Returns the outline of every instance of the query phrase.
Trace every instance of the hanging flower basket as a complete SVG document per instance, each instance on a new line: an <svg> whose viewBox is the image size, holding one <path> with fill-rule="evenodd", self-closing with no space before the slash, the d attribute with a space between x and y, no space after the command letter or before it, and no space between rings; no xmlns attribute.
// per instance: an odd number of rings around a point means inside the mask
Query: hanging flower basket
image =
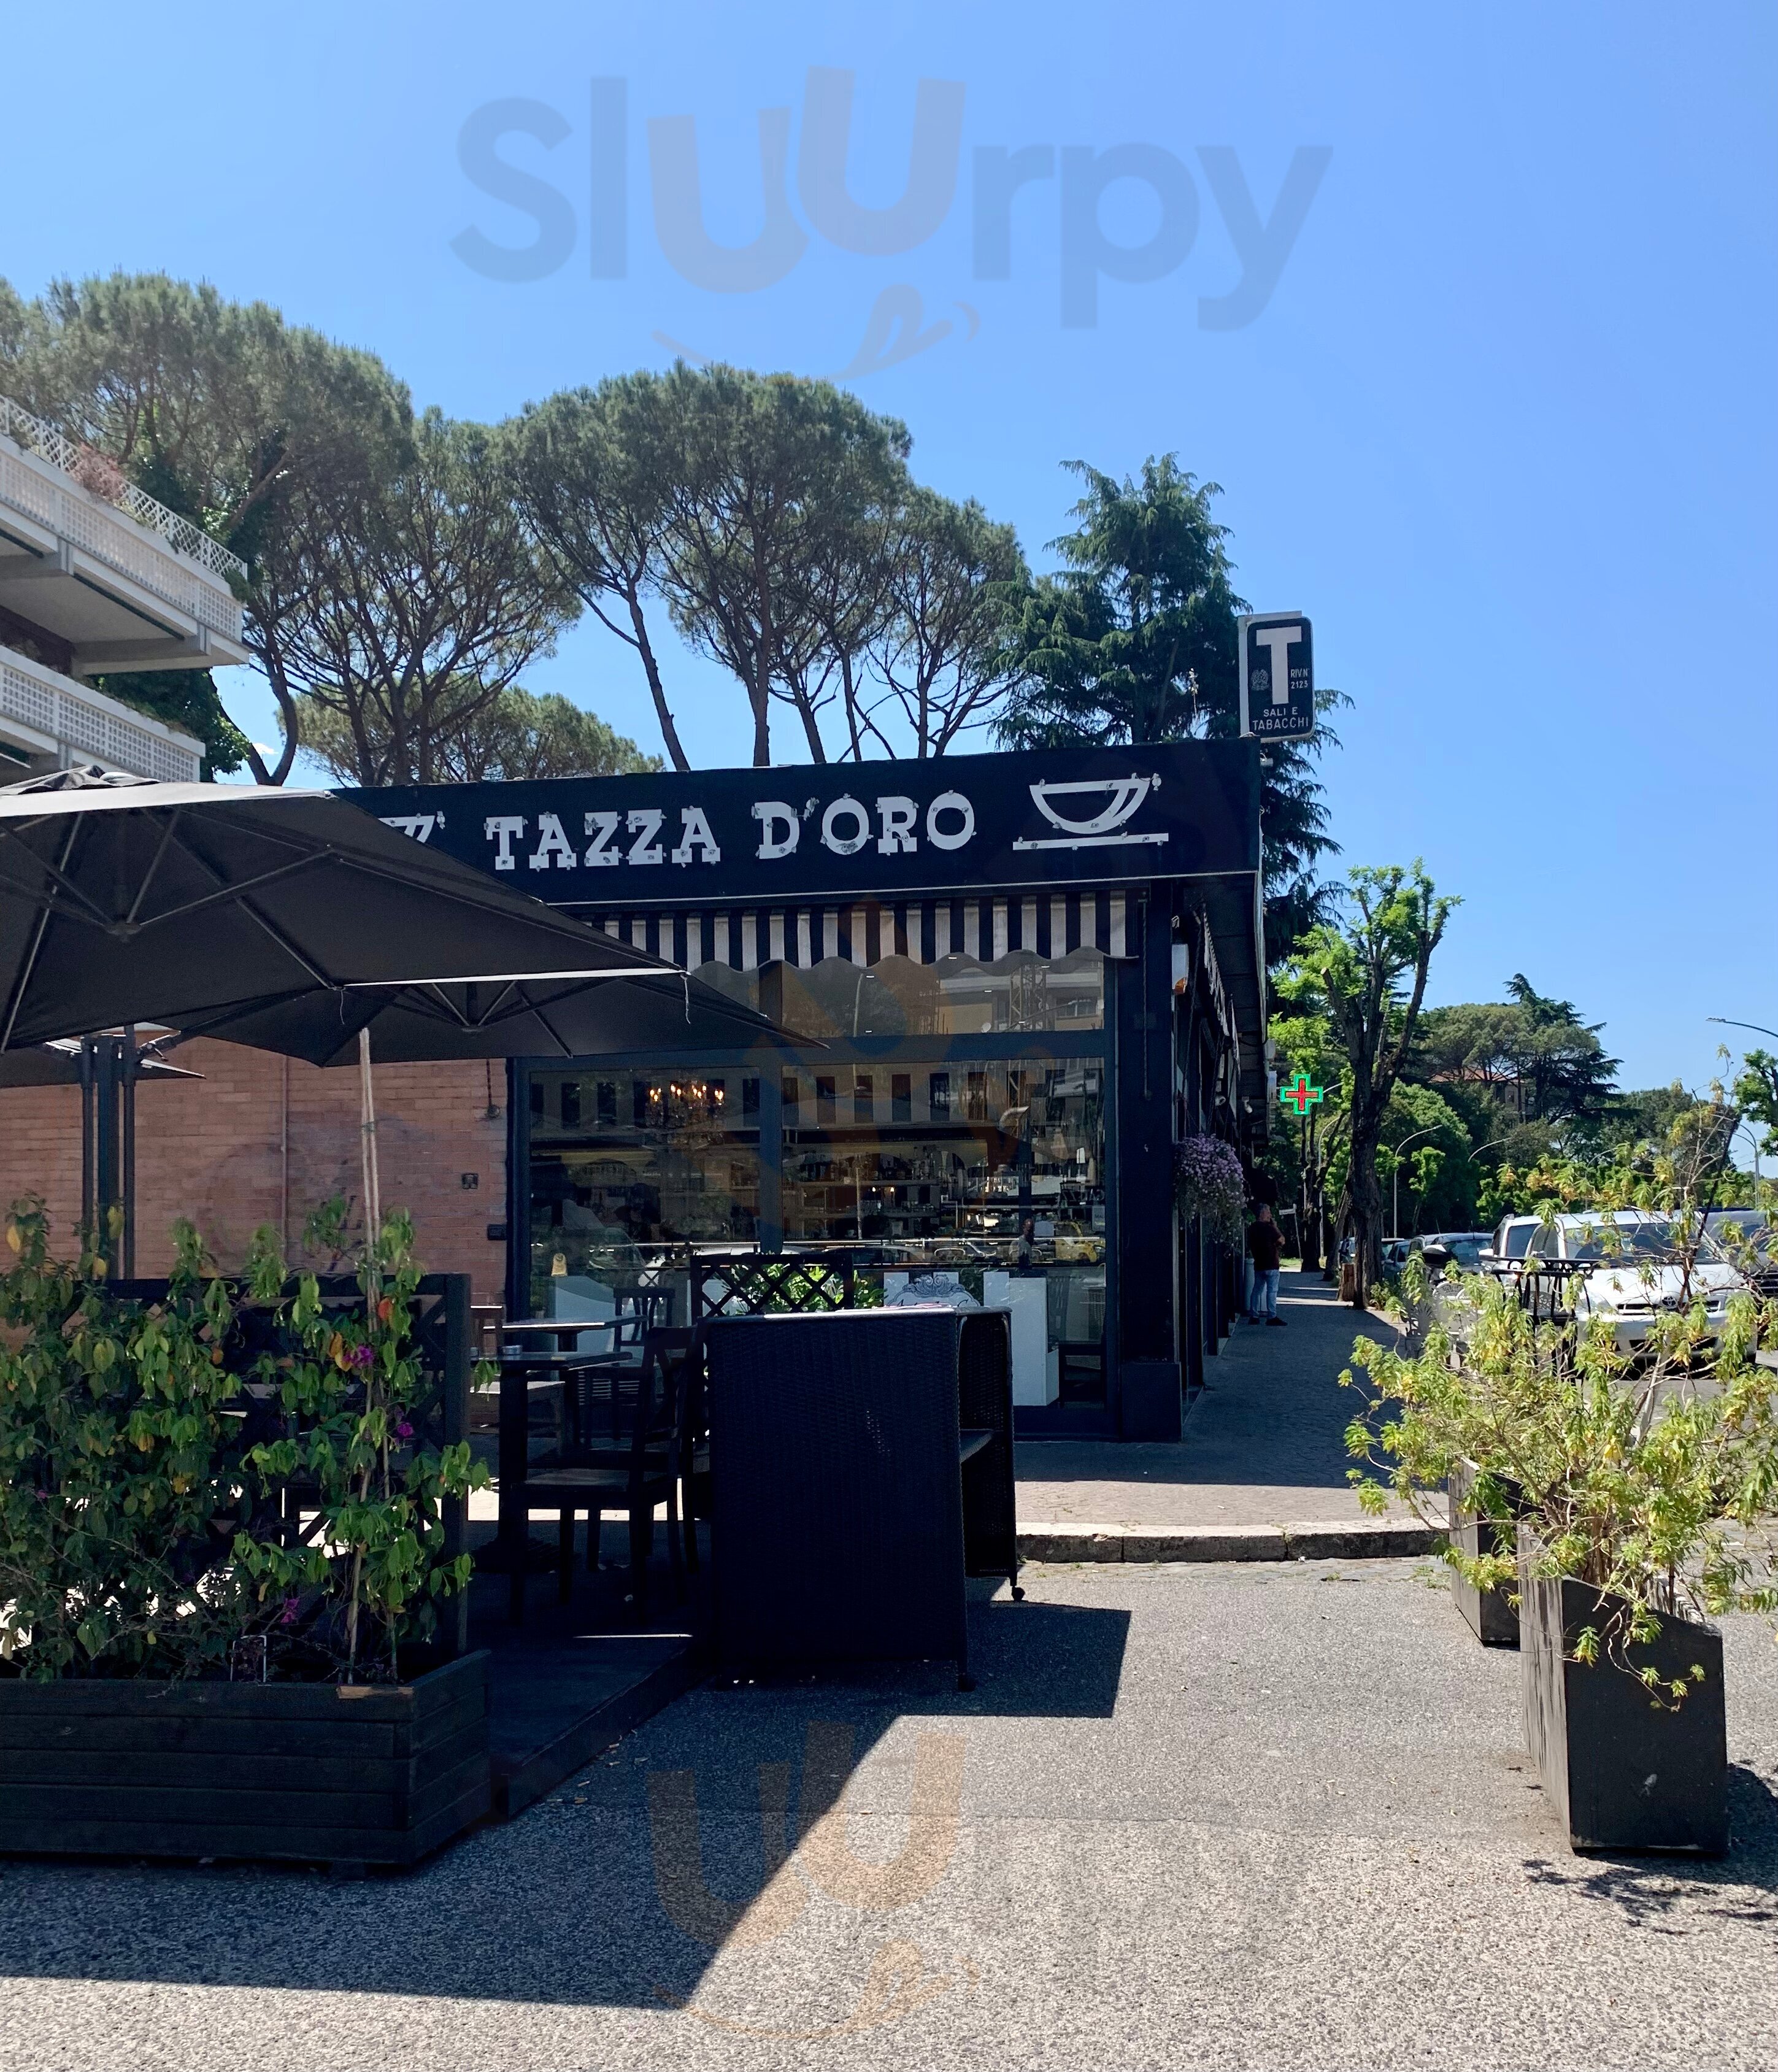
<svg viewBox="0 0 1778 2072"><path fill-rule="evenodd" d="M1175 1196L1181 1218L1198 1219L1209 1235L1225 1244L1238 1244L1245 1226L1245 1180L1239 1159L1234 1148L1222 1138L1201 1134L1185 1138L1174 1146Z"/></svg>

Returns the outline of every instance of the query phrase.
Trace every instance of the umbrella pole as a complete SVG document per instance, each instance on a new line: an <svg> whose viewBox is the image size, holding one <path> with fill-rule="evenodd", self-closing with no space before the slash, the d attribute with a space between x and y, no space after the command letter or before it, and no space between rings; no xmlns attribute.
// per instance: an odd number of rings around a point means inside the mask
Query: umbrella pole
<svg viewBox="0 0 1778 2072"><path fill-rule="evenodd" d="M376 1124L369 1029L367 1026L359 1030L358 1041L361 1087L361 1167L369 1244L373 1248L381 1228L379 1165L376 1136Z"/></svg>
<svg viewBox="0 0 1778 2072"><path fill-rule="evenodd" d="M135 1277L135 1188L137 1050L133 1025L126 1025L121 1046L121 1194L122 1223L120 1240L121 1274L125 1280Z"/></svg>

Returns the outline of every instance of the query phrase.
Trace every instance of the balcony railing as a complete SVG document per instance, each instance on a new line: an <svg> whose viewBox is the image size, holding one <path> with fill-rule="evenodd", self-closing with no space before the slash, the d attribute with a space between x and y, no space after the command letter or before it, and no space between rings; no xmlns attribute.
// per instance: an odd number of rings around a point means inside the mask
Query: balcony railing
<svg viewBox="0 0 1778 2072"><path fill-rule="evenodd" d="M60 675L14 651L0 647L0 736L10 735L31 754L72 752L96 758L107 766L163 782L197 782L201 763L202 745L145 714L139 713L89 686Z"/></svg>
<svg viewBox="0 0 1778 2072"><path fill-rule="evenodd" d="M22 463L0 450L0 499L229 640L238 643L241 636L242 609L232 585L247 578L246 563L199 528L130 483L122 483L114 500L80 486L78 472L91 465L91 452L4 397L0 397L0 432L58 475Z"/></svg>

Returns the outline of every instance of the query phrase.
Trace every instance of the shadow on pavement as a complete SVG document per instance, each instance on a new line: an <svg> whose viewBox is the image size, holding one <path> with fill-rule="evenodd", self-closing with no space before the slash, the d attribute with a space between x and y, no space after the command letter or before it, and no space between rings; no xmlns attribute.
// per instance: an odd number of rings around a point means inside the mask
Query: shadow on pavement
<svg viewBox="0 0 1778 2072"><path fill-rule="evenodd" d="M691 2000L718 1953L762 1948L848 1907L882 1947L858 2008L940 1990L895 1918L942 1879L957 1847L971 1717L1111 1717L1122 1676L1131 1615L1123 1610L991 1599L971 1585L971 1644L976 1688L959 1692L949 1665L887 1665L819 1677L714 1680L679 1700L514 1823L482 1831L409 1876L337 1884L314 1872L255 1867L0 1862L0 1976L660 2008ZM887 1816L887 1837L854 1852L861 1813ZM861 1778L864 1760L893 1735L893 1744Z"/></svg>
<svg viewBox="0 0 1778 2072"><path fill-rule="evenodd" d="M1747 1922L1778 1922L1778 1799L1762 1778L1743 1765L1731 1764L1727 1777L1731 1842L1727 1855L1718 1860L1677 1854L1615 1855L1593 1852L1558 1864L1534 1859L1525 1866L1531 1883L1554 1887L1608 1904L1629 1923L1658 1934L1683 1934L1693 1932L1690 1924L1698 1916ZM1736 1888L1735 1895L1717 1906L1699 1904L1710 1894L1723 1888Z"/></svg>

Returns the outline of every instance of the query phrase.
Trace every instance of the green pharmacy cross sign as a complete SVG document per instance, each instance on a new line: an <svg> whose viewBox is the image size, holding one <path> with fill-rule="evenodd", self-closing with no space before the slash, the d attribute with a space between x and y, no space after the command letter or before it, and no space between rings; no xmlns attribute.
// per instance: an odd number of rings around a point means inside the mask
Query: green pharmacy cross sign
<svg viewBox="0 0 1778 2072"><path fill-rule="evenodd" d="M1300 1117L1306 1116L1311 1107L1323 1102L1325 1097L1324 1088L1312 1083L1307 1074L1300 1071L1292 1083L1281 1088L1279 1093L1281 1104L1290 1108Z"/></svg>

